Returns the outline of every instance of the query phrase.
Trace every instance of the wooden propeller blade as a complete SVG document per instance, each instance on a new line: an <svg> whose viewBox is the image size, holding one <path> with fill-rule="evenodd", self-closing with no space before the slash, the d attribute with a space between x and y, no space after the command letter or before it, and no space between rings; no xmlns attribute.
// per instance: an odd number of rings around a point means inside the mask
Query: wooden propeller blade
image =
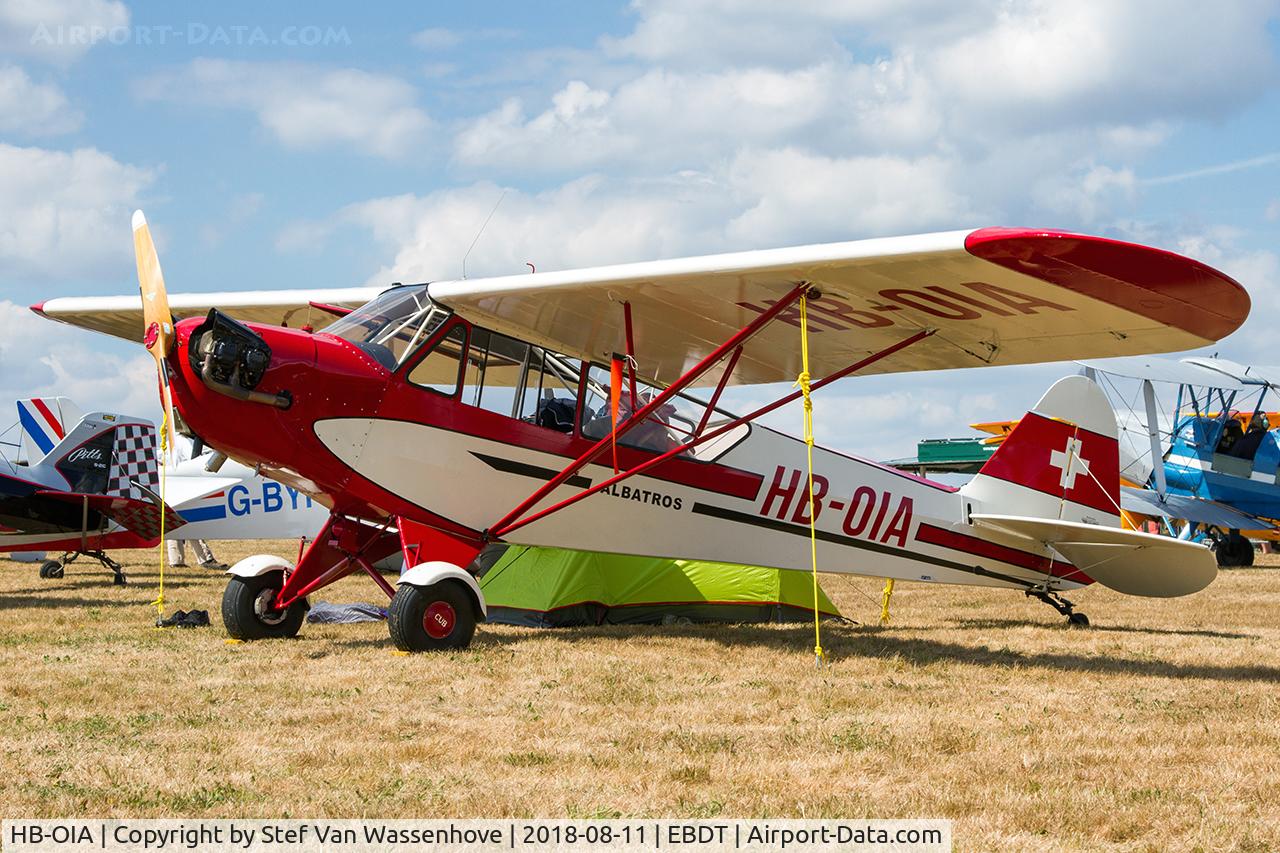
<svg viewBox="0 0 1280 853"><path fill-rule="evenodd" d="M157 364L167 355L173 339L173 320L169 308L163 277L158 258L146 219L142 211L138 210L133 215L132 221L136 262L143 305L144 325L144 344L157 360Z"/></svg>
<svg viewBox="0 0 1280 853"><path fill-rule="evenodd" d="M139 209L133 214L132 221L136 262L143 307L144 344L155 359L160 383L160 394L165 416L164 435L166 449L172 451L174 435L173 405L165 359L172 346L174 337L173 320L169 307L162 273L152 237L143 212Z"/></svg>

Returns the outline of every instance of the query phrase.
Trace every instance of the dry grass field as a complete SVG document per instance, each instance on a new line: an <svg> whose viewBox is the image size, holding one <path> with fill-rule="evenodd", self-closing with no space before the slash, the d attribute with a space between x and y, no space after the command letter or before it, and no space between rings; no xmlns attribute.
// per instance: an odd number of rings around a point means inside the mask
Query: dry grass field
<svg viewBox="0 0 1280 853"><path fill-rule="evenodd" d="M1050 608L1011 592L900 584L891 626L829 625L823 635L833 663L822 672L813 668L811 626L697 626L546 631L482 626L470 651L406 657L393 652L384 625L306 626L297 641L225 643L218 614L223 578L186 568L169 579L169 608L208 608L215 625L196 630L152 630L155 565L151 552L119 552L133 583L120 589L92 565L74 564L62 580L40 581L34 565L0 561L0 816L649 816L944 817L954 819L957 850L1280 850L1280 570L1224 572L1210 590L1181 601L1140 600L1093 588L1073 596L1095 627L1073 631ZM824 585L849 616L873 624L876 581L828 577ZM378 600L375 587L357 577L324 592L326 601ZM287 542L219 546L220 558L292 547Z"/></svg>

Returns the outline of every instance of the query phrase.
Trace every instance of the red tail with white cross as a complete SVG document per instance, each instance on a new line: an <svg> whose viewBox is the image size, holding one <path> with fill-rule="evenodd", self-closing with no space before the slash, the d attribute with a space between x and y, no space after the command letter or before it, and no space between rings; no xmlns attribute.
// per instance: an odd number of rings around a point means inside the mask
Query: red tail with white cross
<svg viewBox="0 0 1280 853"><path fill-rule="evenodd" d="M1069 376L1055 383L1031 411L1026 414L963 492L982 504L982 511L1114 525L1119 524L1119 451L1114 411L1099 387L1084 376Z"/></svg>

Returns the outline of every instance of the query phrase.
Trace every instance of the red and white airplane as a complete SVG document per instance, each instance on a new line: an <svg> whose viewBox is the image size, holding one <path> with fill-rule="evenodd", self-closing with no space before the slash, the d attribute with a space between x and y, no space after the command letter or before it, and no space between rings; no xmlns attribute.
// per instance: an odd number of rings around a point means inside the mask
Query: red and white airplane
<svg viewBox="0 0 1280 853"><path fill-rule="evenodd" d="M1156 249L1060 232L993 228L544 273L392 287L356 310L348 309L363 293L219 295L207 317L174 323L146 221L140 212L133 219L143 299L53 299L34 308L51 318L138 338L143 332L187 428L216 448L331 507L329 525L297 564L263 554L235 565L222 605L227 630L242 639L296 634L311 592L362 569L392 596L390 632L399 648L421 650L466 646L486 609L468 566L486 543L497 541L808 570L810 506L805 442L758 425L756 418L801 395L798 390L741 418L716 408L726 385L794 381L801 370L801 308L806 314L813 390L846 375L1003 365L1188 349L1214 342L1239 327L1250 300L1240 284L1201 263ZM1116 418L1099 388L1074 375L1054 384L972 482L958 490L824 448L813 448L813 514L819 570L899 579L1010 588L1041 598L1079 624L1087 621L1059 593L1097 581L1128 594L1175 597L1204 588L1217 574L1213 554L1201 546L1120 528ZM321 331L240 322L308 310L343 315ZM394 590L370 565L399 549L408 567ZM206 306L190 294L173 302L189 312Z"/></svg>

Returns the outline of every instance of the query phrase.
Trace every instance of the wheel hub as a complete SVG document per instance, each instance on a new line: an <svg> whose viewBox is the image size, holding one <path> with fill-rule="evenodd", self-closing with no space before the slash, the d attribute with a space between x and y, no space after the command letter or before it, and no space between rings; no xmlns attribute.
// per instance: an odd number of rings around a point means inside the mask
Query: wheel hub
<svg viewBox="0 0 1280 853"><path fill-rule="evenodd" d="M274 603L278 590L271 588L265 588L258 593L254 601L254 613L257 619L266 625L274 626L283 622L286 614L285 610L275 608Z"/></svg>
<svg viewBox="0 0 1280 853"><path fill-rule="evenodd" d="M448 637L453 631L457 618L455 610L447 601L434 601L427 608L423 617L423 625L426 632L431 638L439 640Z"/></svg>

